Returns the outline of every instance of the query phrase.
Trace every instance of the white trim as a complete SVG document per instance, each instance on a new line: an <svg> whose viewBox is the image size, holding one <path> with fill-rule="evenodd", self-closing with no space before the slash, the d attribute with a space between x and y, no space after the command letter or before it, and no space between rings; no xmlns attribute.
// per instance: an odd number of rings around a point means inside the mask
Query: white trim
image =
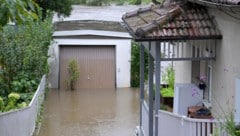
<svg viewBox="0 0 240 136"><path fill-rule="evenodd" d="M79 36L88 35L103 36L114 37L129 38L133 38L128 34L130 33L124 32L117 32L109 31L93 30L73 30L71 31L55 31L53 34L54 37L61 36Z"/></svg>

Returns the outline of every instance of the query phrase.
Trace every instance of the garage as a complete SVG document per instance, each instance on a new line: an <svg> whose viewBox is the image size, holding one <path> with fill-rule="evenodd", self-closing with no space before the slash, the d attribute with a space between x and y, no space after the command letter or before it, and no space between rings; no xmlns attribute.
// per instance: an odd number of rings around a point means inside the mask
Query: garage
<svg viewBox="0 0 240 136"><path fill-rule="evenodd" d="M49 60L48 58L49 66L49 88L60 89L66 89L66 81L68 77L67 68L68 64L71 59L77 59L80 70L80 78L77 83L76 89L99 88L121 88L130 87L130 77L131 55L131 37L129 34L119 22L100 21L88 20L78 20L74 21L70 21L56 22L55 25L56 30L54 31L53 38L54 42L52 44L49 49Z"/></svg>
<svg viewBox="0 0 240 136"><path fill-rule="evenodd" d="M116 86L116 75L115 71L116 67L115 50L115 46L109 46L111 45L105 46L89 45L85 46L81 45L74 46L68 45L61 45L60 48L60 69L59 74L60 72L59 85L60 89L66 89L67 85L66 80L68 78L68 74L67 69L69 63L73 58L77 61L79 69L80 69L80 75L78 80L76 84L76 89L105 88L115 88Z"/></svg>

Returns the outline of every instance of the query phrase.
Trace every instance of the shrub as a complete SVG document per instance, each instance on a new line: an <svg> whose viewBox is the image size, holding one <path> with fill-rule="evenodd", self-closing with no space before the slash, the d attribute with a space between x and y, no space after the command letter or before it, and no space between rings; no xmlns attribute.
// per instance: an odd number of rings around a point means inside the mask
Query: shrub
<svg viewBox="0 0 240 136"><path fill-rule="evenodd" d="M45 74L48 70L47 60L48 56L47 54L49 46L51 42L51 38L53 30L52 27L51 18L47 18L44 22L36 21L30 21L25 25L12 26L8 26L4 27L2 34L2 40L0 44L0 94L1 96L5 96L12 92L28 92L35 91L40 80L43 74Z"/></svg>
<svg viewBox="0 0 240 136"><path fill-rule="evenodd" d="M79 78L80 73L77 63L78 62L74 59L73 59L69 62L68 66L67 71L68 69L69 79L67 81L68 87L69 85L70 90L74 90L75 88L75 84L78 78Z"/></svg>
<svg viewBox="0 0 240 136"><path fill-rule="evenodd" d="M140 85L140 46L135 42L132 43L131 58L131 87L139 87ZM145 67L144 65L145 69L145 70L144 74L145 73L144 77L146 81L148 77L148 55L146 51L145 53Z"/></svg>
<svg viewBox="0 0 240 136"><path fill-rule="evenodd" d="M168 87L166 88L162 88L160 93L162 93L160 94L164 97L173 97L174 95L174 90L175 76L175 72L172 66L168 66L165 73L163 75L163 81L167 83L168 85Z"/></svg>
<svg viewBox="0 0 240 136"><path fill-rule="evenodd" d="M0 112L2 112L4 108L4 102L1 96L0 99Z"/></svg>

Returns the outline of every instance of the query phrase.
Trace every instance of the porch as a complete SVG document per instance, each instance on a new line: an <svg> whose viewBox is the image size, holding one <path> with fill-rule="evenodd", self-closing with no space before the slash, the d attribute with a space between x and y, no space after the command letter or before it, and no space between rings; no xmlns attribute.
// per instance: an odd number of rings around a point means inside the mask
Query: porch
<svg viewBox="0 0 240 136"><path fill-rule="evenodd" d="M204 62L204 65L211 65L212 60L216 59L216 49L219 41L222 37L215 23L214 18L210 16L205 8L189 3L176 3L166 2L161 5L157 5L146 8L140 9L137 11L126 13L123 17L124 22L135 41L138 41L140 46L140 91L140 123L137 129L137 135L144 136L208 136L214 133L224 136L227 135L222 128L222 124L213 118L203 119L189 118L188 111L191 106L205 106L205 102L210 103L211 94L209 93L205 96L204 89L197 85L203 82L199 79L201 73L196 73L193 69L199 69L200 65L193 65L197 62L200 63ZM191 62L192 68L193 71L184 70L185 74L192 75L186 84L181 84L175 83L173 112L171 112L160 110L161 74L161 61ZM144 75L144 51L148 52L148 88L145 90L144 83L145 82ZM211 90L211 71L206 70L207 78L206 82L207 90ZM198 97L199 98L191 97L194 96L193 91L197 91ZM148 90L148 95L144 96L144 92Z"/></svg>
<svg viewBox="0 0 240 136"><path fill-rule="evenodd" d="M224 130L223 128L223 124L219 123L217 120L213 119L197 119L191 118L184 116L178 115L167 111L159 110L157 115L159 123L158 130L158 136L211 136L214 132L214 134L218 134L221 136L227 136L227 134ZM136 129L137 130L136 135L139 136L148 136L149 131L148 114L149 110L148 112L147 104L145 103L141 106L144 107L141 112L143 113L141 119L142 117L143 125L141 126L137 126Z"/></svg>

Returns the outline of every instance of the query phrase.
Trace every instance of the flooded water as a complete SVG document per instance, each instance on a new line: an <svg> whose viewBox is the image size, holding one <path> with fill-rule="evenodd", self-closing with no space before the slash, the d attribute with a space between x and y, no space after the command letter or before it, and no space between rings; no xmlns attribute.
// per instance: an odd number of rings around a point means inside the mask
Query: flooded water
<svg viewBox="0 0 240 136"><path fill-rule="evenodd" d="M45 101L44 106L44 111L43 120L39 136L133 136L136 125L138 125L139 111L139 89L123 88L125 89L109 90L89 90L67 91L51 90L48 94Z"/></svg>

